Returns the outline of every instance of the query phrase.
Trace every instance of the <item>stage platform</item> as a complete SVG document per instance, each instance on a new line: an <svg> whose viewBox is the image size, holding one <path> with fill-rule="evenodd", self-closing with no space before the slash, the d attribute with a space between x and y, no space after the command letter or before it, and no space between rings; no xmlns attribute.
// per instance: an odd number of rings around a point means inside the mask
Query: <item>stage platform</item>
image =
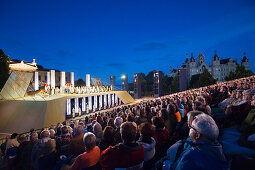
<svg viewBox="0 0 255 170"><path fill-rule="evenodd" d="M134 99L125 91L111 91L107 92L84 94L70 94L48 95L41 95L29 96L22 98L18 98L14 100L0 100L0 133L21 133L28 132L31 128L38 129L51 126L49 125L55 125L60 122L63 122L66 118L67 109L66 106L67 99L84 98L91 96L95 96L108 95L115 94L118 98L123 104L127 104L134 103Z"/></svg>

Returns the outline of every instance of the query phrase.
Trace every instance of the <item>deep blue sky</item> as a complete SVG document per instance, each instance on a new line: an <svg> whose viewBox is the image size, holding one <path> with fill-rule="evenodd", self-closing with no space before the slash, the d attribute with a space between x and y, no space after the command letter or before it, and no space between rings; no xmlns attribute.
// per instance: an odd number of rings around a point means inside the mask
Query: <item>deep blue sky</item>
<svg viewBox="0 0 255 170"><path fill-rule="evenodd" d="M133 73L140 72L147 73L152 70L161 70L169 75L169 66L175 67L179 66L184 62L186 53L194 52L195 59L201 50L206 58L207 64L211 61L215 48L221 58L231 57L240 61L245 51L250 61L251 70L255 71L255 0L249 0L180 0L176 1L164 0L84 0L77 1L73 0L36 0L26 1L0 0L0 47L12 58L30 61L35 58L37 63L45 67L69 72L75 71L75 79L81 78L85 79L85 74L91 73L91 77L102 78L103 82L109 83L109 75L115 75L120 82L120 74L128 74L131 83Z"/></svg>

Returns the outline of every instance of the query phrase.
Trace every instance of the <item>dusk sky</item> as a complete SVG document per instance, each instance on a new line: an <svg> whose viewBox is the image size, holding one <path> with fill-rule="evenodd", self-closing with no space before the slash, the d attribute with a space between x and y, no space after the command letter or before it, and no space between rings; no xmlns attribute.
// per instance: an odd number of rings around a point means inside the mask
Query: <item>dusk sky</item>
<svg viewBox="0 0 255 170"><path fill-rule="evenodd" d="M215 48L220 57L238 59L239 63L245 51L250 61L250 66L253 72L255 71L255 0L180 0L176 1L166 0L69 0L0 0L0 46L10 58L31 61L34 57L37 63L47 68L70 72L75 72L75 79L81 78L85 79L85 74L91 74L91 78L101 78L104 83L109 83L109 76L114 75L119 83L121 74L129 74L129 82L132 82L133 74L141 72L147 73L153 70L160 70L169 75L169 67L171 66L175 68L183 63L188 52L188 58L193 51L195 59L201 50L205 57L207 64L211 63Z"/></svg>

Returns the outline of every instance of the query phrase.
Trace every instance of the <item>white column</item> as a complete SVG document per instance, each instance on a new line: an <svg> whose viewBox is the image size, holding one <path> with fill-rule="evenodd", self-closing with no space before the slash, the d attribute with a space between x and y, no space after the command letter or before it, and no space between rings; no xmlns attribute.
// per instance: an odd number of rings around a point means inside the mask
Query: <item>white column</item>
<svg viewBox="0 0 255 170"><path fill-rule="evenodd" d="M115 100L114 102L115 98L114 93L112 95L112 106L115 106Z"/></svg>
<svg viewBox="0 0 255 170"><path fill-rule="evenodd" d="M65 72L60 72L60 87L63 87L64 89L65 85Z"/></svg>
<svg viewBox="0 0 255 170"><path fill-rule="evenodd" d="M35 91L38 90L39 90L39 81L38 76L39 78L38 73L39 72L34 72L35 77L34 78L34 87Z"/></svg>
<svg viewBox="0 0 255 170"><path fill-rule="evenodd" d="M71 72L70 75L70 77L71 75L70 80L73 88L74 86L74 72Z"/></svg>
<svg viewBox="0 0 255 170"><path fill-rule="evenodd" d="M96 110L98 107L97 100L97 96L94 96L94 103Z"/></svg>
<svg viewBox="0 0 255 170"><path fill-rule="evenodd" d="M66 106L67 112L66 110L66 115L71 115L71 99L67 99L66 102Z"/></svg>
<svg viewBox="0 0 255 170"><path fill-rule="evenodd" d="M92 110L92 96L88 96L88 100L89 110Z"/></svg>
<svg viewBox="0 0 255 170"><path fill-rule="evenodd" d="M101 107L100 110L102 107L102 103L103 97L101 94L99 97L99 104L100 106L98 107Z"/></svg>
<svg viewBox="0 0 255 170"><path fill-rule="evenodd" d="M82 100L82 110L83 112L86 111L86 104L85 97L83 97Z"/></svg>
<svg viewBox="0 0 255 170"><path fill-rule="evenodd" d="M50 84L51 81L50 76L50 72L47 72L47 84Z"/></svg>
<svg viewBox="0 0 255 170"><path fill-rule="evenodd" d="M86 74L86 86L89 87L90 87L90 74Z"/></svg>
<svg viewBox="0 0 255 170"><path fill-rule="evenodd" d="M55 88L55 70L50 70L50 83L52 88Z"/></svg>
<svg viewBox="0 0 255 170"><path fill-rule="evenodd" d="M115 105L118 105L118 97L115 93Z"/></svg>
<svg viewBox="0 0 255 170"><path fill-rule="evenodd" d="M104 108L108 107L107 106L107 94L105 94L104 97Z"/></svg>
<svg viewBox="0 0 255 170"><path fill-rule="evenodd" d="M112 95L108 94L108 105L111 106L111 96Z"/></svg>
<svg viewBox="0 0 255 170"><path fill-rule="evenodd" d="M79 99L77 98L75 98L75 113L79 113Z"/></svg>

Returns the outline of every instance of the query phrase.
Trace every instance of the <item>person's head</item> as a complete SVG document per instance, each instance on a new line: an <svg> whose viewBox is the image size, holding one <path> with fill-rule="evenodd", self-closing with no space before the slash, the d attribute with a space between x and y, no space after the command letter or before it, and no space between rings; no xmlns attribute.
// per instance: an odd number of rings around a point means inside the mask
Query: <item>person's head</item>
<svg viewBox="0 0 255 170"><path fill-rule="evenodd" d="M50 136L52 139L55 138L55 130L53 129L49 129L50 135Z"/></svg>
<svg viewBox="0 0 255 170"><path fill-rule="evenodd" d="M195 115L194 119L189 127L190 127L189 135L191 138L193 142L206 142L215 143L217 139L219 134L219 130L215 122L212 118L212 117L206 114L200 114L196 116Z"/></svg>
<svg viewBox="0 0 255 170"><path fill-rule="evenodd" d="M169 114L175 114L176 112L176 106L173 104L169 104L167 107L167 112L168 110Z"/></svg>
<svg viewBox="0 0 255 170"><path fill-rule="evenodd" d="M13 133L10 138L10 139L14 139L19 135L17 133Z"/></svg>
<svg viewBox="0 0 255 170"><path fill-rule="evenodd" d="M104 140L110 143L114 143L114 137L112 136L115 136L115 129L114 128L110 126L106 126L103 132L103 140Z"/></svg>
<svg viewBox="0 0 255 170"><path fill-rule="evenodd" d="M102 127L97 121L93 126L93 131L95 134L98 133L102 132Z"/></svg>
<svg viewBox="0 0 255 170"><path fill-rule="evenodd" d="M248 89L250 90L245 90L243 93L243 100L252 101L252 99L255 94L255 89Z"/></svg>
<svg viewBox="0 0 255 170"><path fill-rule="evenodd" d="M71 134L73 133L73 128L71 126L67 126L68 130L68 133Z"/></svg>
<svg viewBox="0 0 255 170"><path fill-rule="evenodd" d="M151 124L152 123L145 122L147 123L142 123L139 127L140 134L142 138L142 141L146 143L151 143L151 137L153 136L154 130Z"/></svg>
<svg viewBox="0 0 255 170"><path fill-rule="evenodd" d="M69 131L68 132L68 127L67 126L63 126L61 130L63 135L67 134Z"/></svg>
<svg viewBox="0 0 255 170"><path fill-rule="evenodd" d="M92 150L96 145L96 137L93 133L89 132L88 132L84 135L83 140L86 150Z"/></svg>
<svg viewBox="0 0 255 170"><path fill-rule="evenodd" d="M236 94L236 98L239 99L243 98L242 97L242 90L238 89L240 90L237 90Z"/></svg>
<svg viewBox="0 0 255 170"><path fill-rule="evenodd" d="M19 135L17 140L18 140L19 143L23 143L23 142L27 141L27 139L25 134L20 134L22 135Z"/></svg>
<svg viewBox="0 0 255 170"><path fill-rule="evenodd" d="M37 142L38 140L38 133L35 131L34 130L31 134L31 139L29 139L33 142Z"/></svg>
<svg viewBox="0 0 255 170"><path fill-rule="evenodd" d="M152 122L156 129L163 129L165 125L164 122L163 118L155 116L152 118Z"/></svg>
<svg viewBox="0 0 255 170"><path fill-rule="evenodd" d="M120 128L121 124L123 123L123 119L120 117L116 117L114 121L115 126L118 128Z"/></svg>
<svg viewBox="0 0 255 170"><path fill-rule="evenodd" d="M103 120L101 116L97 116L96 121L97 119L98 124L99 123L103 122Z"/></svg>
<svg viewBox="0 0 255 170"><path fill-rule="evenodd" d="M189 127L194 119L194 117L200 114L203 114L203 112L199 111L191 111L187 113L187 116L188 120L187 121Z"/></svg>
<svg viewBox="0 0 255 170"><path fill-rule="evenodd" d="M114 121L113 117L112 119L111 117L109 120L108 118L107 126L113 126L111 127L115 128Z"/></svg>
<svg viewBox="0 0 255 170"><path fill-rule="evenodd" d="M49 130L46 129L42 131L40 135L42 139L43 138L47 138L50 137L50 133Z"/></svg>
<svg viewBox="0 0 255 170"><path fill-rule="evenodd" d="M124 143L134 143L136 138L137 128L136 124L133 122L126 122L122 124L120 128L120 131L122 139Z"/></svg>
<svg viewBox="0 0 255 170"><path fill-rule="evenodd" d="M206 101L204 97L202 96L197 96L196 99L196 101L198 101L202 103L202 104L206 104Z"/></svg>
<svg viewBox="0 0 255 170"><path fill-rule="evenodd" d="M83 134L83 129L84 129L82 125L78 125L76 131L77 135Z"/></svg>
<svg viewBox="0 0 255 170"><path fill-rule="evenodd" d="M134 122L135 118L134 114L133 113L129 113L127 116L127 121L130 122Z"/></svg>
<svg viewBox="0 0 255 170"><path fill-rule="evenodd" d="M166 109L161 109L159 113L160 117L161 117L165 120L167 120L169 118L168 113Z"/></svg>

